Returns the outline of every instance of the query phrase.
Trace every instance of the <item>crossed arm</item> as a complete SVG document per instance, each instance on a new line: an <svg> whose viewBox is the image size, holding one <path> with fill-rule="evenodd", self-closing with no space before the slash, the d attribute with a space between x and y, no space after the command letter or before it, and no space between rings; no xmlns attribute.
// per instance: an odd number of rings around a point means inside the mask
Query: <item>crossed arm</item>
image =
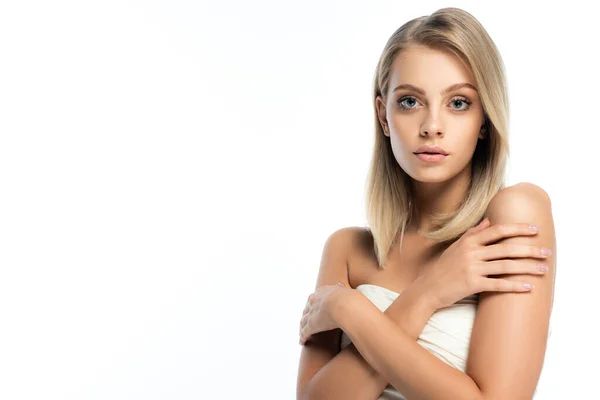
<svg viewBox="0 0 600 400"><path fill-rule="evenodd" d="M333 358L312 377L306 392L306 399L376 399L389 383L408 399L473 399L477 400L506 399L531 399L538 381L544 358L553 291L556 250L555 236L549 198L539 187L531 184L520 184L503 190L496 195L488 207L488 216L492 224L521 222L534 223L543 227L535 237L513 237L502 240L498 243L519 243L552 248L554 254L545 260L550 269L544 276L520 275L499 275L504 279L533 282L534 291L522 293L481 292L472 334L466 373L456 369L440 360L415 341L434 311L419 301L422 288L416 283L405 289L392 305L383 313L359 293L354 293L340 305L335 314L341 328L353 342Z"/></svg>
<svg viewBox="0 0 600 400"><path fill-rule="evenodd" d="M382 375L368 363L357 349L354 342L348 345L312 377L307 394L307 399L318 399L322 398L335 399L361 400L378 398L390 381L386 375ZM400 329L406 337L415 342L425 326L432 313L419 292L420 288L415 282L402 292L383 314L396 324L396 330ZM381 312L370 307L366 307L369 313ZM344 309L338 311L338 316L340 311L344 313ZM373 327L373 332L379 332ZM361 309L354 311L365 312ZM364 347L359 344L361 349Z"/></svg>
<svg viewBox="0 0 600 400"><path fill-rule="evenodd" d="M408 399L480 399L480 390L469 376L440 360L416 342L425 325L435 310L428 305L421 294L423 289L417 280L402 292L394 302L383 313L360 293L349 293L349 297L340 302L335 314L342 330L353 340L314 376L309 386L307 399L376 399L389 383Z"/></svg>

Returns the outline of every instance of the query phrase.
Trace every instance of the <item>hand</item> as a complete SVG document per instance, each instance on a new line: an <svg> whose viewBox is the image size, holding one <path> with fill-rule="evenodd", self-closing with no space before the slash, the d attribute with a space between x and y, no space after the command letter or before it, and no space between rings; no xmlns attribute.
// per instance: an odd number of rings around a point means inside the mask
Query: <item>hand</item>
<svg viewBox="0 0 600 400"><path fill-rule="evenodd" d="M541 248L535 246L515 244L492 244L505 237L536 235L538 231L531 231L528 224L523 223L495 225L489 228L489 221L486 217L479 225L469 229L465 234L444 251L437 261L418 279L424 283L433 306L436 310L452 304L470 295L484 291L519 292L532 290L523 285L524 282L517 282L505 279L493 278L487 278L487 275L508 274L529 274L542 275L546 272L538 270L537 262L526 263L521 260L513 260L504 258L547 258L541 252Z"/></svg>
<svg viewBox="0 0 600 400"><path fill-rule="evenodd" d="M339 327L332 317L332 308L336 300L339 296L340 292L345 291L352 290L340 282L336 285L325 285L321 286L313 293L309 295L300 323L300 344L303 346L310 336L316 333L331 330Z"/></svg>

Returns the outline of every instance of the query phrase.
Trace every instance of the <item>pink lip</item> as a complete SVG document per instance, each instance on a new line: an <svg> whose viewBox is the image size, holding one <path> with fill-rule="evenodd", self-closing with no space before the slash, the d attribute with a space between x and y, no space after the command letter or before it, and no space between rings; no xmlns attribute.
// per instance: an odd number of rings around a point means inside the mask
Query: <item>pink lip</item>
<svg viewBox="0 0 600 400"><path fill-rule="evenodd" d="M448 153L438 145L430 146L432 145L422 145L414 152L417 153L438 153L446 155L448 155Z"/></svg>
<svg viewBox="0 0 600 400"><path fill-rule="evenodd" d="M415 154L419 159L425 162L430 162L434 163L435 162L439 162L443 160L447 157L447 155L439 154L435 154L417 153L419 154Z"/></svg>

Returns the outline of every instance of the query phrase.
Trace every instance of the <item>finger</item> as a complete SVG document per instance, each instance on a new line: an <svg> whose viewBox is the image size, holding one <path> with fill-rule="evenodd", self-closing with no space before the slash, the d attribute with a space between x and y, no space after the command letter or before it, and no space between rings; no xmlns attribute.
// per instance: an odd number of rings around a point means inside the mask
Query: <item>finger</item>
<svg viewBox="0 0 600 400"><path fill-rule="evenodd" d="M308 338L304 337L301 337L300 340L300 344L303 345L305 344Z"/></svg>
<svg viewBox="0 0 600 400"><path fill-rule="evenodd" d="M508 224L497 224L486 228L473 234L475 238L476 243L483 245L486 245L490 243L494 243L504 238L519 236L532 236L537 234L538 230L534 230L530 228L530 224L526 223L510 223Z"/></svg>
<svg viewBox="0 0 600 400"><path fill-rule="evenodd" d="M308 319L309 314L307 312L306 315L305 313L301 319L301 322L300 323L302 327L305 325Z"/></svg>
<svg viewBox="0 0 600 400"><path fill-rule="evenodd" d="M489 226L489 220L490 219L486 218L481 221L480 221L478 225L475 226L470 228L467 232L470 234L474 234L484 229L488 226Z"/></svg>
<svg viewBox="0 0 600 400"><path fill-rule="evenodd" d="M308 334L306 325L302 330L300 334L300 340L302 344L304 344L308 338L307 334L307 332Z"/></svg>
<svg viewBox="0 0 600 400"><path fill-rule="evenodd" d="M303 310L303 314L307 312L309 310L310 306L311 305L307 302Z"/></svg>
<svg viewBox="0 0 600 400"><path fill-rule="evenodd" d="M480 231L489 227L490 223L489 218L484 218L475 228L476 231Z"/></svg>
<svg viewBox="0 0 600 400"><path fill-rule="evenodd" d="M545 270L539 266L545 266L539 263L522 260L507 260L503 259L501 260L488 261L481 264L477 265L476 270L478 274L483 276L488 275L515 274L525 274L544 275L547 271L547 265Z"/></svg>
<svg viewBox="0 0 600 400"><path fill-rule="evenodd" d="M542 253L542 248L537 246L512 243L500 243L498 244L489 245L484 247L480 254L484 261L501 259L502 258L537 258L544 259L548 257L549 255Z"/></svg>
<svg viewBox="0 0 600 400"><path fill-rule="evenodd" d="M530 282L518 281L514 281L505 279L495 278L482 278L484 282L480 284L479 287L484 289L481 291L506 292L527 292L532 290L533 286Z"/></svg>

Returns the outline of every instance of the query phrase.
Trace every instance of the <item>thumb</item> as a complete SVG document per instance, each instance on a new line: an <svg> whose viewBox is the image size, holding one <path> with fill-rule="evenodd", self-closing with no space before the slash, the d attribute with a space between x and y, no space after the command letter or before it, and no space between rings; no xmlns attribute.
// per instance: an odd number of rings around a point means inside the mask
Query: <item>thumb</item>
<svg viewBox="0 0 600 400"><path fill-rule="evenodd" d="M486 228L490 225L490 222L488 218L487 217L482 221L481 221L479 225L476 226L477 229L475 230L479 231L482 230Z"/></svg>
<svg viewBox="0 0 600 400"><path fill-rule="evenodd" d="M468 230L469 233L474 234L481 231L489 226L489 222L488 218L483 219L478 225L474 226Z"/></svg>

